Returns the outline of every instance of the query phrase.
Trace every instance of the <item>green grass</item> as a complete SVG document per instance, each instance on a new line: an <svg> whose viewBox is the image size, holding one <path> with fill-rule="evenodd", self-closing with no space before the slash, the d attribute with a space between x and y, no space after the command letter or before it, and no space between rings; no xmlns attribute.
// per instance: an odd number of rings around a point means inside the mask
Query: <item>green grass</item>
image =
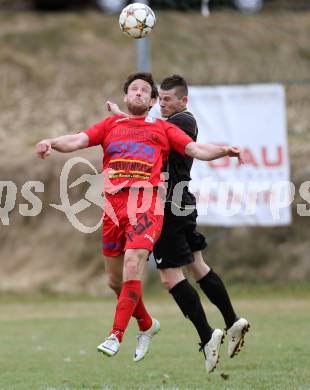
<svg viewBox="0 0 310 390"><path fill-rule="evenodd" d="M132 320L119 353L115 358L108 358L96 352L96 346L108 332L114 311L114 300L107 298L101 299L63 299L52 297L48 299L25 300L11 299L5 304L2 299L0 310L0 390L73 389L141 389L181 390L191 389L310 389L309 359L310 341L309 336L310 306L309 293L302 296L296 296L285 294L285 298L265 292L262 297L251 293L250 298L234 300L239 312L251 320L251 331L248 335L245 347L241 354L233 359L227 359L226 354L227 343L222 347L220 363L216 371L210 375L205 374L203 356L198 353L197 337L189 321L184 319L170 298L160 293L159 298L151 297L146 299L151 313L161 320L162 330L153 341L151 351L147 358L138 364L131 361L135 343L136 324ZM208 316L213 326L223 326L221 318L213 306L207 305Z"/></svg>

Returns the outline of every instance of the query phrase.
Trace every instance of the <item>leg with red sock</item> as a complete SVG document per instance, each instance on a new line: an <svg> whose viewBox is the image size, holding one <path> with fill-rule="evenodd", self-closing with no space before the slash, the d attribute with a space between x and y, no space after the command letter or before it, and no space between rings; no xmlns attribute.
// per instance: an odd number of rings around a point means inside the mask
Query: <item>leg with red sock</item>
<svg viewBox="0 0 310 390"><path fill-rule="evenodd" d="M149 329L151 327L152 323L152 318L146 309L143 301L141 296L133 314L132 317L134 317L137 321L138 326L140 331L145 331ZM117 294L117 302L119 298L119 294Z"/></svg>
<svg viewBox="0 0 310 390"><path fill-rule="evenodd" d="M128 280L123 283L121 292L118 301L115 314L113 328L111 332L118 335L117 337L121 343L124 332L128 325L130 319L135 311L142 294L141 289L141 280Z"/></svg>
<svg viewBox="0 0 310 390"><path fill-rule="evenodd" d="M113 327L108 338L96 348L108 356L114 356L118 351L125 331L128 325L130 319L133 315L138 321L139 327L138 340L134 358L135 362L141 360L148 351L151 338L160 330L160 326L157 320L151 318L145 307L142 299L141 280L143 274L143 270L149 251L145 249L136 249L132 248L125 251L124 262L123 277L124 281L119 296L115 314Z"/></svg>
<svg viewBox="0 0 310 390"><path fill-rule="evenodd" d="M115 314L113 328L110 333L109 337L101 344L96 348L100 351L104 353L109 356L113 356L118 352L120 343L122 342L123 335L128 325L130 319L133 314L140 299L141 295L141 280L128 280L123 283L120 295L119 296Z"/></svg>

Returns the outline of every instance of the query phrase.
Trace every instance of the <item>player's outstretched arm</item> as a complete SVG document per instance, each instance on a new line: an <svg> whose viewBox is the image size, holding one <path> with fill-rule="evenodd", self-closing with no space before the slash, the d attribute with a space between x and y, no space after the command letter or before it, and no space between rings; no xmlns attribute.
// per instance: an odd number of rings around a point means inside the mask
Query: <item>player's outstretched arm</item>
<svg viewBox="0 0 310 390"><path fill-rule="evenodd" d="M67 153L71 152L88 147L89 142L89 138L84 132L76 134L60 136L60 137L49 139L45 139L39 142L36 146L36 153L39 158L43 159L50 155L52 149L56 150L63 153Z"/></svg>
<svg viewBox="0 0 310 390"><path fill-rule="evenodd" d="M209 161L217 159L225 156L234 157L238 158L239 163L243 165L243 161L240 150L236 147L232 147L210 144L200 144L195 142L191 142L185 147L185 152L187 155L197 159L205 161Z"/></svg>

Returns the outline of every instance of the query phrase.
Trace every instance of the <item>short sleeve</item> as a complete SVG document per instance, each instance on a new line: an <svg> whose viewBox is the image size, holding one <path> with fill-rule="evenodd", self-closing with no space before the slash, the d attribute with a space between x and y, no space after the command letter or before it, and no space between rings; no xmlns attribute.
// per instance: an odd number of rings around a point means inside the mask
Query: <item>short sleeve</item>
<svg viewBox="0 0 310 390"><path fill-rule="evenodd" d="M93 146L102 145L103 141L103 136L104 136L107 124L107 119L104 120L99 122L93 125L86 130L84 130L84 133L86 133L89 139L89 147Z"/></svg>
<svg viewBox="0 0 310 390"><path fill-rule="evenodd" d="M168 122L173 124L182 130L192 138L192 140L196 141L197 137L197 124L195 119L190 113L186 112L182 112L174 115L167 120Z"/></svg>
<svg viewBox="0 0 310 390"><path fill-rule="evenodd" d="M185 156L185 146L194 140L182 130L176 126L167 122L166 123L167 127L166 128L166 132L169 142L170 145L173 150L182 155Z"/></svg>

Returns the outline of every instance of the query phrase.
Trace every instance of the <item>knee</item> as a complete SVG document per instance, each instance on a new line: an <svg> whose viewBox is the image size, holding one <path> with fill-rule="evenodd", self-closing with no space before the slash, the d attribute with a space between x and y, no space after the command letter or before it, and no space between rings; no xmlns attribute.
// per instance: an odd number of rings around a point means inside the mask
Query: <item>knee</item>
<svg viewBox="0 0 310 390"><path fill-rule="evenodd" d="M122 280L119 280L115 278L111 277L109 277L108 282L108 286L117 294L119 294L121 290L122 286Z"/></svg>
<svg viewBox="0 0 310 390"><path fill-rule="evenodd" d="M198 280L205 276L210 270L210 267L205 263L203 258L202 257L200 253L199 256L194 256L195 258L194 262L191 263L186 266L186 268L187 272L191 274L194 278L196 280Z"/></svg>
<svg viewBox="0 0 310 390"><path fill-rule="evenodd" d="M128 258L124 265L124 279L126 280L135 279L138 277L139 271L138 262L137 260L133 258Z"/></svg>
<svg viewBox="0 0 310 390"><path fill-rule="evenodd" d="M161 282L165 289L169 291L170 290L176 285L180 282L185 279L184 275L181 269L177 268L175 269L171 269L161 270L160 272L160 276Z"/></svg>
<svg viewBox="0 0 310 390"><path fill-rule="evenodd" d="M143 267L143 263L139 256L136 254L134 255L130 255L125 258L124 265L124 280L139 279L143 276L141 274Z"/></svg>
<svg viewBox="0 0 310 390"><path fill-rule="evenodd" d="M196 277L197 274L204 273L206 272L207 267L205 263L198 262L194 261L194 262L187 265L186 266L186 271L193 276Z"/></svg>
<svg viewBox="0 0 310 390"><path fill-rule="evenodd" d="M124 273L123 275L124 281L134 279L141 279L142 277L144 267L147 257L148 251L146 250L131 249L131 250L126 251L124 261Z"/></svg>

